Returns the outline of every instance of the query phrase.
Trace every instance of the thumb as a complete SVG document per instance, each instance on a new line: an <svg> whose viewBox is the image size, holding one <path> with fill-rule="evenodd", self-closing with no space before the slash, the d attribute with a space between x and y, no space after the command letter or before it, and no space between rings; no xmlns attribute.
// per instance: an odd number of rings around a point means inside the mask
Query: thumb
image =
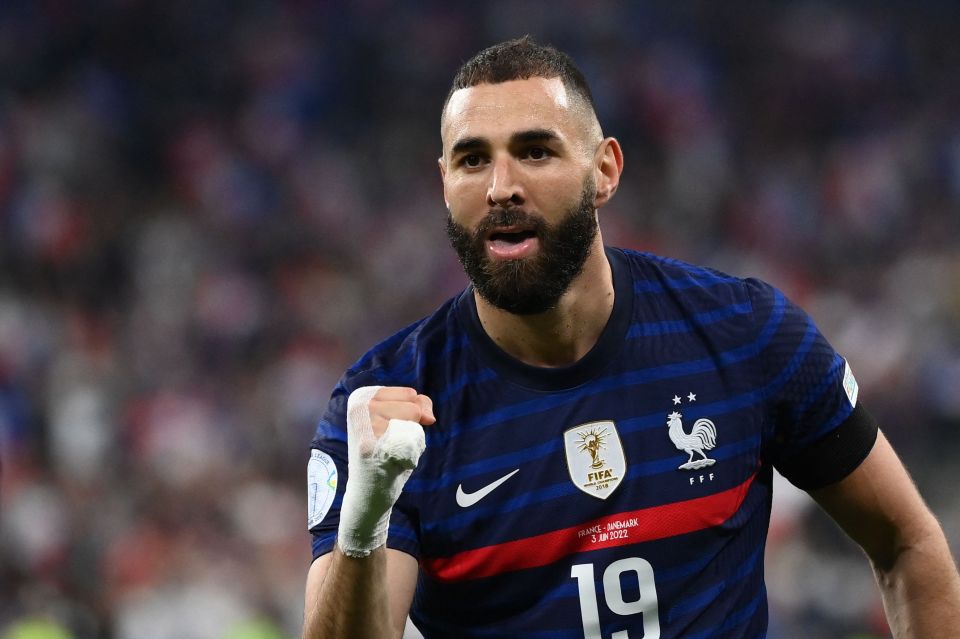
<svg viewBox="0 0 960 639"><path fill-rule="evenodd" d="M420 403L421 411L421 415L420 424L425 425L430 425L436 422L436 418L434 413L432 400L427 395L418 395L418 402Z"/></svg>

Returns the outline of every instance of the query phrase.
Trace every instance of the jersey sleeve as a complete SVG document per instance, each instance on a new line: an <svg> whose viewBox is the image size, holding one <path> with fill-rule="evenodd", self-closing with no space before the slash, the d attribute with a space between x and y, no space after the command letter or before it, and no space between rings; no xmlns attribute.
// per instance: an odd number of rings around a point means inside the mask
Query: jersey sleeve
<svg viewBox="0 0 960 639"><path fill-rule="evenodd" d="M347 402L350 392L364 385L384 384L372 379L349 379L349 374L342 379L333 392L327 409L318 424L311 446L307 475L308 503L308 529L312 536L312 555L314 559L331 551L336 541L343 497L348 478L346 415ZM388 532L387 547L400 550L419 558L419 538L412 522L416 521L412 500L402 492L392 511Z"/></svg>
<svg viewBox="0 0 960 639"><path fill-rule="evenodd" d="M763 394L769 418L765 433L765 452L776 468L795 485L807 491L840 481L860 465L872 448L877 436L877 424L858 402L858 387L850 366L820 332L810 316L789 300L778 289L758 280L746 280L760 333L759 343Z"/></svg>

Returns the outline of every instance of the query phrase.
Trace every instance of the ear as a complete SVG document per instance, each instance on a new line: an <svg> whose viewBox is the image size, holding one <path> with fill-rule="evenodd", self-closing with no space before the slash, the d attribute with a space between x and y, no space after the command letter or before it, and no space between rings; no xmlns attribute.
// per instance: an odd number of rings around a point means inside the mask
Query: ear
<svg viewBox="0 0 960 639"><path fill-rule="evenodd" d="M442 155L438 160L438 164L441 176L443 187L443 195L445 204L448 211L450 207L449 203L449 199L447 195L447 189L445 177L446 175L446 166Z"/></svg>
<svg viewBox="0 0 960 639"><path fill-rule="evenodd" d="M598 208L607 203L613 196L617 189L624 164L622 149L615 138L609 137L602 141L596 152L594 166L597 190L594 206Z"/></svg>

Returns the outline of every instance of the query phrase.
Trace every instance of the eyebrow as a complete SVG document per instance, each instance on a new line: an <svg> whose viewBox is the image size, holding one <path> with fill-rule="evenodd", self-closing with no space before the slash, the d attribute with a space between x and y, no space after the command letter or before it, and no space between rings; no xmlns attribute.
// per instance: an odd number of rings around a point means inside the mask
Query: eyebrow
<svg viewBox="0 0 960 639"><path fill-rule="evenodd" d="M548 129L531 129L514 133L510 138L509 145L526 144L534 142L543 142L560 141L560 137L555 131ZM490 145L488 139L481 137L468 137L457 141L452 147L451 151L451 155L456 155L460 153L481 149Z"/></svg>
<svg viewBox="0 0 960 639"><path fill-rule="evenodd" d="M451 155L456 155L463 152L480 149L486 147L488 144L485 138L477 137L470 137L459 140L452 146Z"/></svg>
<svg viewBox="0 0 960 639"><path fill-rule="evenodd" d="M560 141L560 136L555 132L548 129L530 129L532 130L521 131L511 135L510 144L517 144L537 142Z"/></svg>

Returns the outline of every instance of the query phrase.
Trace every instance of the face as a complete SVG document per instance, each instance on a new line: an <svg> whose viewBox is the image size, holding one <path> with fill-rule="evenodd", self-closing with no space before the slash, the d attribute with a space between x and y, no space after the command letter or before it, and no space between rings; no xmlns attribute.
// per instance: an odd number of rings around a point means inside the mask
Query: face
<svg viewBox="0 0 960 639"><path fill-rule="evenodd" d="M581 270L597 237L594 153L600 138L579 102L569 97L560 79L533 78L497 84L484 84L455 92L447 105L442 128L444 155L440 161L449 213L447 228L450 239L479 295L493 305L516 314L541 313L554 307Z"/></svg>

